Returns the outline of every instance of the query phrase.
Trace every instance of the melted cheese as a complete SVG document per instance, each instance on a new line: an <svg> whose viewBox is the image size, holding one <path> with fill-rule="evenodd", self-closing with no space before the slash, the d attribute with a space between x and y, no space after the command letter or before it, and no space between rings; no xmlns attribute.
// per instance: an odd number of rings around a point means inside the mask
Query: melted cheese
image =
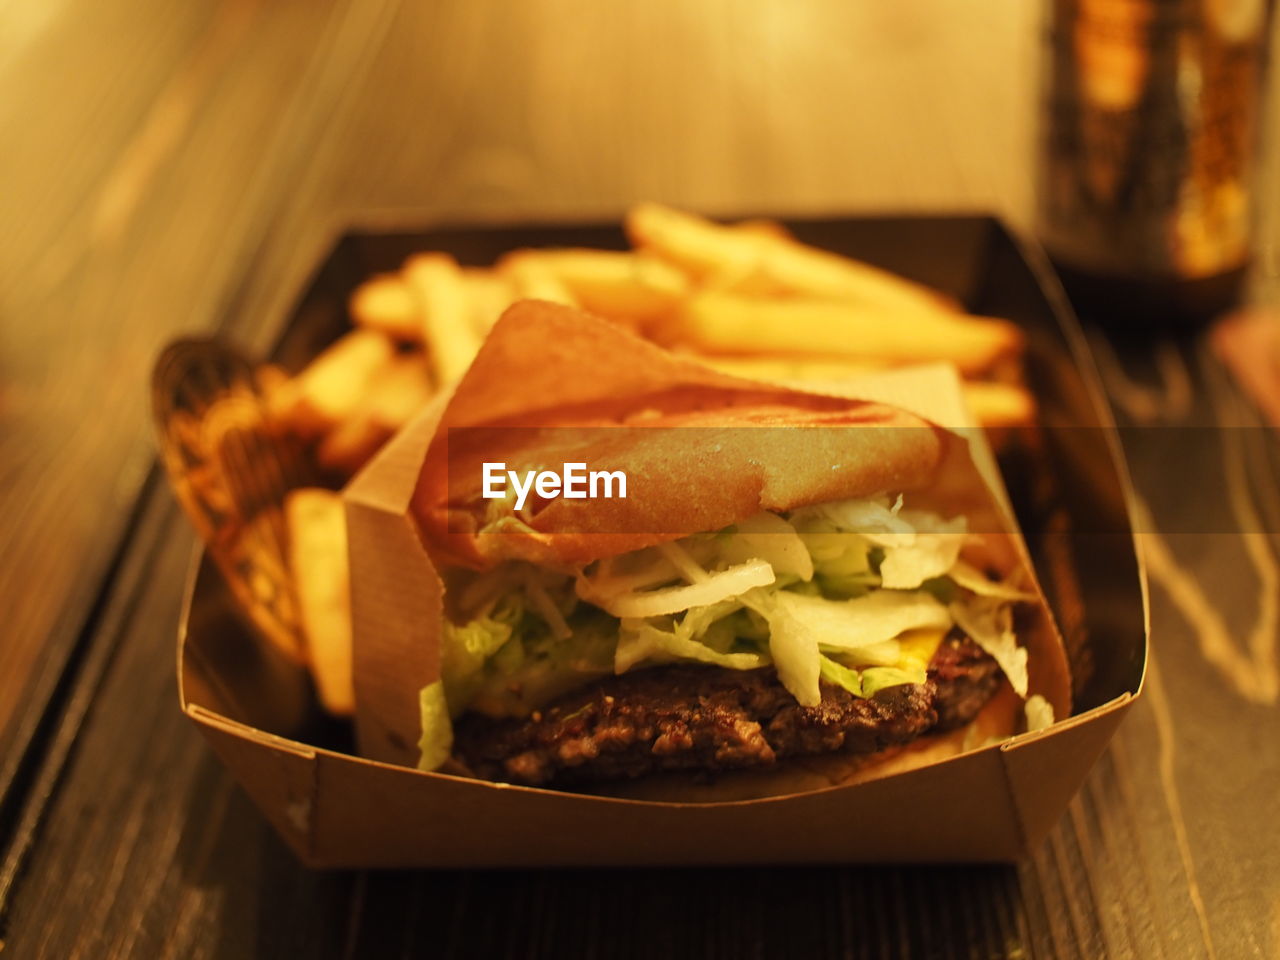
<svg viewBox="0 0 1280 960"><path fill-rule="evenodd" d="M906 631L897 637L901 652L898 666L904 669L917 668L926 669L947 633L946 629L931 628Z"/></svg>

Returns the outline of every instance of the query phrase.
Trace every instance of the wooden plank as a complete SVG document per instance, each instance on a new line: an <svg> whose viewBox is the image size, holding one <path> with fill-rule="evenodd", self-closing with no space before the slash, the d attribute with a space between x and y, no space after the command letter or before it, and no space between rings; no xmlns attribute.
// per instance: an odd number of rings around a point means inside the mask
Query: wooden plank
<svg viewBox="0 0 1280 960"><path fill-rule="evenodd" d="M370 17L334 17L329 7L231 2L218 5L86 5L50 22L17 61L0 64L26 96L8 100L0 120L19 149L0 152L0 173L7 185L0 202L8 227L0 241L0 304L6 380L0 404L0 463L4 463L6 509L0 517L0 600L7 612L7 642L0 645L0 758L21 755L32 732L24 721L52 693L120 542L153 455L146 391L150 365L161 346L176 333L209 330L224 319L239 282L268 232L314 126L323 119L309 99L328 65L324 55L351 43L351 34L367 38ZM271 331L258 315L236 314L238 324ZM67 112L61 123L53 123L54 105Z"/></svg>
<svg viewBox="0 0 1280 960"><path fill-rule="evenodd" d="M38 816L38 843L23 866L18 895L6 919L5 954L62 957L247 955L258 949L272 955L337 954L341 941L331 938L333 926L342 922L350 879L304 872L221 769L190 723L177 710L172 655L183 582L194 540L166 494L159 494L152 508L162 529L150 530L153 549L140 548L136 576L129 577L93 645L99 656L80 675L39 786L31 796L25 820Z"/></svg>

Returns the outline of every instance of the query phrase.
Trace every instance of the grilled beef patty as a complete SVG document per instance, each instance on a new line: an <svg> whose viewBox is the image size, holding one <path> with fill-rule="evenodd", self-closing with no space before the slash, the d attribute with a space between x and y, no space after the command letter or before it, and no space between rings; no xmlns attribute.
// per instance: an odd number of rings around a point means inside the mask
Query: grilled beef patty
<svg viewBox="0 0 1280 960"><path fill-rule="evenodd" d="M858 698L836 685L821 683L821 704L802 707L781 684L772 668L743 671L704 665L674 665L640 669L567 694L530 718L497 720L467 713L455 723L455 753L478 777L529 785L569 785L637 777L661 771L722 771L772 765L782 758L838 752L870 753L969 723L996 691L1001 674L998 665L969 638L955 630L942 642L930 663L926 683L885 688L869 698Z"/></svg>

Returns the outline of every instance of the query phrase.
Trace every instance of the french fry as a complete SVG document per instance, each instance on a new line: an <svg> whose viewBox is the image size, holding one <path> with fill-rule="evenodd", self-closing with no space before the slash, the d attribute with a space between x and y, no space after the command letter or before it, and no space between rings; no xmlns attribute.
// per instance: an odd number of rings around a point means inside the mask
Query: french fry
<svg viewBox="0 0 1280 960"><path fill-rule="evenodd" d="M635 246L651 249L688 270L711 288L764 296L786 294L845 300L897 312L955 312L955 307L935 291L868 264L799 243L772 231L719 225L711 221L654 204L640 204L627 213L626 229Z"/></svg>
<svg viewBox="0 0 1280 960"><path fill-rule="evenodd" d="M642 324L665 315L674 309L689 292L690 282L687 275L667 262L651 254L576 248L563 248L537 252L536 256L563 284L578 303L585 309L603 316Z"/></svg>
<svg viewBox="0 0 1280 960"><path fill-rule="evenodd" d="M471 306L471 315L475 332L482 338L506 309L516 298L515 291L508 277L496 270L485 268L463 268L462 273Z"/></svg>
<svg viewBox="0 0 1280 960"><path fill-rule="evenodd" d="M749 219L730 224L729 228L735 231L778 239L788 240L793 239L789 230L779 222L768 219Z"/></svg>
<svg viewBox="0 0 1280 960"><path fill-rule="evenodd" d="M373 420L395 431L410 421L430 400L434 394L427 359L422 353L409 353L400 355L374 387L370 397L369 414Z"/></svg>
<svg viewBox="0 0 1280 960"><path fill-rule="evenodd" d="M643 203L630 208L625 217L625 230L634 247L649 250L678 266L700 281L715 275L747 275L755 270L761 258L762 241L758 232L726 228L705 219L654 203Z"/></svg>
<svg viewBox="0 0 1280 960"><path fill-rule="evenodd" d="M325 436L316 449L317 461L325 468L353 476L395 432L412 418L431 398L433 392L425 356L419 353L400 354L371 387L359 409Z"/></svg>
<svg viewBox="0 0 1280 960"><path fill-rule="evenodd" d="M408 342L421 342L423 334L419 308L413 292L400 276L395 274L385 274L374 277L360 285L352 294L349 304L349 312L356 325L377 330L397 340Z"/></svg>
<svg viewBox="0 0 1280 960"><path fill-rule="evenodd" d="M404 275L419 304L424 341L436 381L441 384L452 383L459 379L470 364L480 344L480 337L476 334L471 317L471 308L461 270L450 255L439 253L426 253L411 257L405 264Z"/></svg>
<svg viewBox="0 0 1280 960"><path fill-rule="evenodd" d="M951 361L967 376L995 368L1002 360L1021 351L1023 339L1020 329L1007 321L936 312L897 314L834 301L810 299L764 299L709 292L692 297L682 309L676 334L682 342L709 353L838 356L895 364L911 362Z"/></svg>
<svg viewBox="0 0 1280 960"><path fill-rule="evenodd" d="M354 693L352 671L352 637L345 514L341 496L333 491L313 488L292 490L284 500L289 542L289 565L294 580L307 647L308 662L321 702L330 713L347 716L354 712Z"/></svg>
<svg viewBox="0 0 1280 960"><path fill-rule="evenodd" d="M648 202L628 211L625 227L635 249L625 251L572 248L525 249L509 252L492 268L462 268L446 253L425 253L410 257L399 274L376 275L353 292L349 312L360 330L338 341L298 377L281 383L276 370L264 370L261 380L270 407L297 435L317 441L318 462L332 470L354 474L431 395L432 386L454 383L466 370L492 324L515 299L530 297L571 304L625 323L667 346L693 351L710 366L745 377L802 384L844 380L885 366L934 361L953 362L972 382L966 388L977 417L991 426L1017 426L1031 421L1035 414L1029 394L1020 387L1022 336L1017 327L1004 321L967 315L939 293L859 261L799 243L783 225L768 219L724 224ZM427 352L396 357L394 343L422 342Z"/></svg>
<svg viewBox="0 0 1280 960"><path fill-rule="evenodd" d="M762 237L763 258L760 272L785 291L799 295L843 300L896 313L953 314L958 312L955 306L935 291L868 264L786 239Z"/></svg>
<svg viewBox="0 0 1280 960"><path fill-rule="evenodd" d="M274 416L305 438L313 438L326 432L347 418L358 408L369 384L390 365L395 352L392 342L379 331L363 329L350 332L332 344L312 361L303 371L287 383L277 388L269 397L270 410Z"/></svg>
<svg viewBox="0 0 1280 960"><path fill-rule="evenodd" d="M963 385L966 402L975 419L985 427L991 429L1028 426L1035 424L1036 410L1034 399L1028 390L1021 386L1004 383L977 381L965 381Z"/></svg>
<svg viewBox="0 0 1280 960"><path fill-rule="evenodd" d="M541 251L519 250L505 256L499 261L498 268L509 280L518 299L532 298L575 306L579 305L572 292L548 264Z"/></svg>

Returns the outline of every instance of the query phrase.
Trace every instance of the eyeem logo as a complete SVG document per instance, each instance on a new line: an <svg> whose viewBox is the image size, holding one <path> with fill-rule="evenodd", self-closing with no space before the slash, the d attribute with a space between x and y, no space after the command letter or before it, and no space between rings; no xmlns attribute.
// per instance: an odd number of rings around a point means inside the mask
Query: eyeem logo
<svg viewBox="0 0 1280 960"><path fill-rule="evenodd" d="M627 478L623 471L588 471L585 462L564 463L560 473L548 470L519 472L506 469L506 462L483 462L483 494L484 499L506 499L508 482L516 495L515 510L522 509L531 490L544 499L563 497L567 499L599 499L626 498Z"/></svg>

